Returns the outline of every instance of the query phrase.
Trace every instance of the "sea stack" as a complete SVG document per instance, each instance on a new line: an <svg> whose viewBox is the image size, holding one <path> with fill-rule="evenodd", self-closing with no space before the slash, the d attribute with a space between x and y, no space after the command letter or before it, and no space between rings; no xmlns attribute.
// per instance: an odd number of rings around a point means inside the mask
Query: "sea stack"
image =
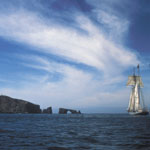
<svg viewBox="0 0 150 150"><path fill-rule="evenodd" d="M43 109L43 112L41 113L48 114L52 114L52 107L48 107L47 109Z"/></svg>

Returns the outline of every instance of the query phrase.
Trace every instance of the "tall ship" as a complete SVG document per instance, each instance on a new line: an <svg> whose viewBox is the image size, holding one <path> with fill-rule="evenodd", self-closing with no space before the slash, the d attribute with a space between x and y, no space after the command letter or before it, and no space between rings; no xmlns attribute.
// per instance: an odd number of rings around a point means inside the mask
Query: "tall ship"
<svg viewBox="0 0 150 150"><path fill-rule="evenodd" d="M132 87L130 97L128 108L128 110L127 108L129 114L138 115L148 115L149 113L148 109L145 104L143 95L142 90L143 86L144 87L141 76L140 75L140 69L139 64L136 69L135 71L135 68L132 76L128 76L127 86L131 86Z"/></svg>

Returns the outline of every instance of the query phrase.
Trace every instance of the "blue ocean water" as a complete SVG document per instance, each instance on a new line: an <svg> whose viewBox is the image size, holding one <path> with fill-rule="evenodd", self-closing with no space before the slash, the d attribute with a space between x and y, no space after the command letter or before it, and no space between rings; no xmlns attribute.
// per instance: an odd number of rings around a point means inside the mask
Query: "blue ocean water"
<svg viewBox="0 0 150 150"><path fill-rule="evenodd" d="M54 115L38 114L0 114L0 150L85 150L83 149L92 150L150 150L150 116L132 116L125 114L88 114L74 115L70 114L64 115L52 114Z"/></svg>

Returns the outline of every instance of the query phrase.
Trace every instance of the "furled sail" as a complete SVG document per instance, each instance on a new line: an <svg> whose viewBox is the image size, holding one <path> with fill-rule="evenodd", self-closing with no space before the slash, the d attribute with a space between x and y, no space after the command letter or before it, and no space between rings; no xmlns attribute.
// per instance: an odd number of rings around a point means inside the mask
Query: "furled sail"
<svg viewBox="0 0 150 150"><path fill-rule="evenodd" d="M128 79L127 86L131 85L134 86L137 84L139 85L137 86L144 87L141 77L142 76L129 76Z"/></svg>

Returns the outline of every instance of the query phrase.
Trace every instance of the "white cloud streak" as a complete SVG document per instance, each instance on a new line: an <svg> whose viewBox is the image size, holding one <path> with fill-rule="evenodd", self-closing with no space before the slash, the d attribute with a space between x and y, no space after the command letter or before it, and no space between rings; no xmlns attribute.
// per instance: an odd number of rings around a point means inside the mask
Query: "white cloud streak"
<svg viewBox="0 0 150 150"><path fill-rule="evenodd" d="M49 61L44 58L40 57L33 57L32 55L33 60L39 62L41 62L39 67L38 69L42 69L47 71L51 74L52 70L56 71L55 69L56 67L58 72L63 74L65 76L64 77L61 81L57 82L52 82L48 80L49 76L45 75L46 76L37 77L37 82L26 82L23 87L18 89L6 88L1 89L1 92L5 94L10 95L17 98L23 97L23 98L32 102L40 104L43 108L47 107L52 105L52 106L56 108L61 107L77 108L81 108L99 106L104 105L102 106L107 106L107 104L111 105L112 106L116 106L116 101L119 105L123 105L118 103L119 102L119 98L123 96L123 94L124 94L122 90L118 90L115 92L109 92L106 90L112 87L114 83L119 83L120 81L124 81L124 79L119 77L120 78L110 79L109 82L104 80L94 80L92 74L88 73L85 73L84 71L65 65L52 62ZM37 66L33 66L31 63L30 67L35 68L37 69ZM125 98L121 101L125 103ZM116 96L114 95L117 94Z"/></svg>
<svg viewBox="0 0 150 150"><path fill-rule="evenodd" d="M0 15L0 35L6 38L10 38L19 42L25 43L36 47L42 51L42 52L51 53L62 56L73 61L83 63L97 68L105 73L109 73L108 69L110 71L116 70L116 64L118 68L125 67L138 63L138 61L135 54L129 51L118 45L115 45L112 41L108 40L105 36L89 19L84 16L77 17L77 21L80 28L89 33L86 35L82 34L75 30L61 26L55 26L51 24L49 25L46 24L46 20L40 18L35 14L24 11L20 11L18 12L14 12L14 14L10 14L6 15L4 14ZM115 68L114 66L115 63Z"/></svg>
<svg viewBox="0 0 150 150"><path fill-rule="evenodd" d="M21 10L6 14L1 12L0 17L0 36L4 38L12 40L35 47L35 49L44 53L51 53L60 56L77 63L82 63L93 67L102 72L103 75L100 80L93 79L92 74L88 73L83 70L79 70L71 66L49 61L43 57L31 56L31 59L39 63L37 64L23 64L30 67L46 71L50 73L57 72L63 75L64 77L60 82L48 82L48 74L41 77L37 83L26 83L22 89L9 89L11 88L2 89L3 93L19 98L22 97L33 102L38 103L43 107L51 105L55 107L75 107L94 106L112 104L118 102L122 95L126 95L126 90L118 89L112 92L107 92L112 88L113 84L117 84L124 81L124 77L122 74L125 68L135 65L139 62L135 54L122 46L116 44L102 32L101 28L96 26L90 19L82 15L76 17L75 20L81 30L84 30L87 34L82 33L70 27L66 27L62 25L57 25L50 21L40 17L36 14L32 12L28 12L25 10ZM121 23L119 26L119 20L107 14L103 14L103 16L98 17L105 23L113 23L114 20L117 20L117 26L119 31L121 28ZM112 28L116 27L116 24L111 24Z"/></svg>

